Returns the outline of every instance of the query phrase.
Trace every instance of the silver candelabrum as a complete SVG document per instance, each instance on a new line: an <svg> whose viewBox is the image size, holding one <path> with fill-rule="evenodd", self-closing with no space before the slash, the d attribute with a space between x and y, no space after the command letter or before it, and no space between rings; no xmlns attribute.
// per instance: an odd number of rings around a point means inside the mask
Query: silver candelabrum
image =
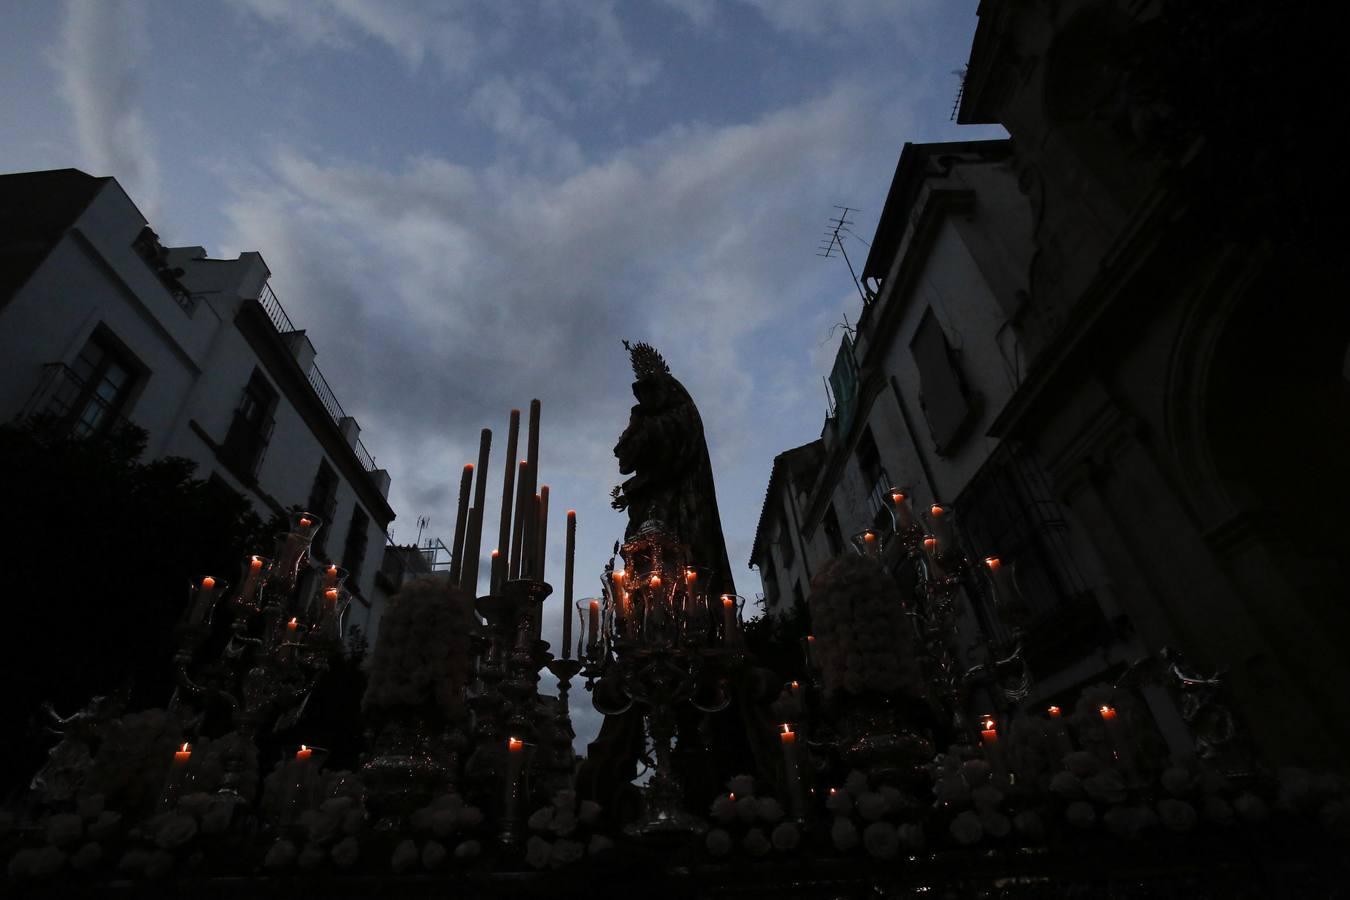
<svg viewBox="0 0 1350 900"><path fill-rule="evenodd" d="M644 790L644 816L624 829L634 837L655 837L703 832L704 820L683 810L683 787L672 758L679 706L687 704L702 712L718 712L731 703L724 679L745 660L739 619L744 600L733 595L711 596L711 571L693 564L683 543L660 522L649 521L617 550L625 566L616 572L612 559L605 570L603 597L577 602L579 625L578 655L598 712L607 715L624 714L637 704L652 746L652 775Z"/></svg>
<svg viewBox="0 0 1350 900"><path fill-rule="evenodd" d="M335 564L311 559L309 547L323 521L308 511L291 515L289 531L279 536L273 559L252 555L245 559L238 592L226 597L226 585L209 576L193 586L191 601L178 630L179 644L175 664L178 686L170 707L177 709L186 701L203 708L216 703L226 707L234 730L223 739L221 794L249 800L256 787L258 768L254 739L269 715L276 714L282 727L298 718L315 684L328 667L328 656L341 647L341 618L351 598L343 585L348 573ZM221 615L228 617L228 640L215 658L205 662L198 658Z"/></svg>

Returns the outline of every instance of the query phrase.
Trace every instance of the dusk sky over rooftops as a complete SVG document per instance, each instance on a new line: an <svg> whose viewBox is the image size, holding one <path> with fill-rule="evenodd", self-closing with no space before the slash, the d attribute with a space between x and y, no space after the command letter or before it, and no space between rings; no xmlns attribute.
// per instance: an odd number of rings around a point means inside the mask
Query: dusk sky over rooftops
<svg viewBox="0 0 1350 900"><path fill-rule="evenodd" d="M621 337L656 345L699 404L708 439L728 548L740 592L753 600L761 586L747 563L773 456L818 436L827 407L822 382L838 346L830 326L857 315L861 303L843 261L814 255L835 203L860 207L846 249L861 265L903 143L1003 137L1001 128L959 127L948 120L976 23L974 0L671 0L663 2L396 3L379 0L238 0L231 2L89 2L9 4L1 15L0 168L8 172L69 167L117 178L167 245L202 245L215 258L259 250L291 320L309 332L328 383L362 427L364 443L391 475L396 540L411 542L419 515L431 516L429 533L450 541L460 467L476 457L479 428L493 428L492 479L500 479L509 409L543 400L542 482L552 485L549 578L561 594L563 512L578 509L578 597L591 594L626 517L609 509L609 489L621 480L611 450L628 419L631 375ZM585 699L577 701L579 733L593 728ZM544 637L559 629L557 604L551 604Z"/></svg>

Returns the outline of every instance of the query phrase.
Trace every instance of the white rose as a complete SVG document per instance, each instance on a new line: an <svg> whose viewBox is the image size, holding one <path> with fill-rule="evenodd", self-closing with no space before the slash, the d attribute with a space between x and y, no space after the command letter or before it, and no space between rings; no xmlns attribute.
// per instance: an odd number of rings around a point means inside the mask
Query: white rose
<svg viewBox="0 0 1350 900"><path fill-rule="evenodd" d="M602 809L599 803L589 800L583 800L580 804L578 811L578 818L582 824L589 825L595 824L599 819Z"/></svg>
<svg viewBox="0 0 1350 900"><path fill-rule="evenodd" d="M1052 778L1049 785L1050 791L1060 798L1067 799L1081 796L1083 792L1083 785L1081 780L1071 772L1062 771L1055 774Z"/></svg>
<svg viewBox="0 0 1350 900"><path fill-rule="evenodd" d="M423 867L428 870L435 870L444 862L448 854L444 845L434 840L429 840L422 849L421 858Z"/></svg>
<svg viewBox="0 0 1350 900"><path fill-rule="evenodd" d="M769 797L757 799L758 813L759 818L764 821L773 824L784 818L785 812L782 806L777 799Z"/></svg>
<svg viewBox="0 0 1350 900"><path fill-rule="evenodd" d="M577 821L575 814L570 809L565 811L560 810L555 813L551 822L548 827L550 831L556 835L563 836L569 836L576 829Z"/></svg>
<svg viewBox="0 0 1350 900"><path fill-rule="evenodd" d="M1118 771L1108 769L1083 779L1082 783L1084 790L1090 798L1096 801L1109 804L1119 804L1125 801L1127 794L1125 783Z"/></svg>
<svg viewBox="0 0 1350 900"><path fill-rule="evenodd" d="M756 827L749 829L742 840L742 846L750 855L758 857L767 854L771 848L771 844L761 828Z"/></svg>
<svg viewBox="0 0 1350 900"><path fill-rule="evenodd" d="M1183 796L1191 791L1192 783L1192 777L1188 771L1180 767L1172 766L1161 772L1160 781L1164 789L1169 793L1176 796Z"/></svg>
<svg viewBox="0 0 1350 900"><path fill-rule="evenodd" d="M196 835L198 828L196 821L190 816L181 814L169 814L163 818L155 830L154 841L161 849L170 850L179 848L191 841Z"/></svg>
<svg viewBox="0 0 1350 900"><path fill-rule="evenodd" d="M157 850L148 853L143 872L148 879L155 880L166 877L173 872L175 861L173 855L166 850Z"/></svg>
<svg viewBox="0 0 1350 900"><path fill-rule="evenodd" d="M1065 755L1064 762L1066 769L1080 778L1085 778L1095 774L1102 769L1102 763L1097 757L1087 751L1075 751Z"/></svg>
<svg viewBox="0 0 1350 900"><path fill-rule="evenodd" d="M297 858L297 864L302 870L311 871L319 867L326 857L325 850L320 844L308 843L301 850Z"/></svg>
<svg viewBox="0 0 1350 900"><path fill-rule="evenodd" d="M468 840L462 842L455 848L454 855L456 859L463 860L469 860L477 858L482 853L482 846L480 842L476 840Z"/></svg>
<svg viewBox="0 0 1350 900"><path fill-rule="evenodd" d="M472 806L466 806L458 813L458 825L461 830L469 830L476 827L482 823L484 818L482 811L478 807Z"/></svg>
<svg viewBox="0 0 1350 900"><path fill-rule="evenodd" d="M710 812L712 818L721 824L729 824L736 819L735 799L729 793L716 797L712 804Z"/></svg>
<svg viewBox="0 0 1350 900"><path fill-rule="evenodd" d="M972 759L964 762L961 767L961 775L970 786L975 787L989 780L991 769L990 765L983 759Z"/></svg>
<svg viewBox="0 0 1350 900"><path fill-rule="evenodd" d="M337 842L330 851L330 855L335 865L341 868L348 868L356 863L360 855L360 846L354 836L348 836Z"/></svg>
<svg viewBox="0 0 1350 900"><path fill-rule="evenodd" d="M898 832L894 826L886 822L873 822L864 829L862 838L865 849L874 858L887 860L895 858L898 852L900 840Z"/></svg>
<svg viewBox="0 0 1350 900"><path fill-rule="evenodd" d="M707 832L705 839L705 845L710 854L715 857L724 857L729 853L732 847L731 835L726 830L719 828L713 828Z"/></svg>
<svg viewBox="0 0 1350 900"><path fill-rule="evenodd" d="M971 791L971 798L976 808L983 810L997 809L1003 801L1004 793L991 784L985 784Z"/></svg>
<svg viewBox="0 0 1350 900"><path fill-rule="evenodd" d="M614 848L614 842L610 839L602 835L596 834L591 837L587 850L590 855L597 855Z"/></svg>
<svg viewBox="0 0 1350 900"><path fill-rule="evenodd" d="M48 843L57 847L66 847L74 844L79 841L83 834L83 820L79 814L57 814L51 816L46 823L45 835Z"/></svg>
<svg viewBox="0 0 1350 900"><path fill-rule="evenodd" d="M831 840L838 851L845 852L859 845L859 834L857 828L849 818L838 817L834 820L831 830Z"/></svg>
<svg viewBox="0 0 1350 900"><path fill-rule="evenodd" d="M868 779L865 773L858 770L853 770L847 776L845 782L845 788L847 792L855 797L868 791L869 789Z"/></svg>
<svg viewBox="0 0 1350 900"><path fill-rule="evenodd" d="M292 842L283 839L275 842L269 849L264 859L264 867L272 871L278 871L291 865L295 860L298 854L298 850Z"/></svg>
<svg viewBox="0 0 1350 900"><path fill-rule="evenodd" d="M925 836L922 824L905 823L897 827L897 832L901 845L912 852L921 851L925 844Z"/></svg>
<svg viewBox="0 0 1350 900"><path fill-rule="evenodd" d="M540 831L546 830L549 826L553 818L554 812L554 808L550 806L538 809L534 813L530 815L527 821L528 826L533 830Z"/></svg>
<svg viewBox="0 0 1350 900"><path fill-rule="evenodd" d="M1218 826L1225 827L1232 825L1235 819L1233 807L1223 798L1215 795L1209 795L1202 800L1202 812L1206 820Z"/></svg>
<svg viewBox="0 0 1350 900"><path fill-rule="evenodd" d="M103 852L101 845L92 841L86 843L70 857L71 866L78 871L85 871L96 865L102 860Z"/></svg>
<svg viewBox="0 0 1350 900"><path fill-rule="evenodd" d="M846 790L831 789L825 800L826 809L837 815L847 815L853 809L853 802L850 796Z"/></svg>
<svg viewBox="0 0 1350 900"><path fill-rule="evenodd" d="M991 809L986 809L979 812L978 816L984 833L994 838L1001 838L1007 836L1011 829L1011 823L1006 815Z"/></svg>
<svg viewBox="0 0 1350 900"><path fill-rule="evenodd" d="M576 807L577 795L575 791L566 789L555 792L552 802L554 808L560 812L570 812L574 811Z"/></svg>
<svg viewBox="0 0 1350 900"><path fill-rule="evenodd" d="M223 797L212 797L201 814L201 830L204 835L219 835L226 832L233 820L235 809L235 804L233 800Z"/></svg>
<svg viewBox="0 0 1350 900"><path fill-rule="evenodd" d="M1073 826L1079 828L1090 828L1095 824L1096 816L1095 810L1091 804L1085 801L1080 800L1069 804L1065 811L1065 819Z"/></svg>
<svg viewBox="0 0 1350 900"><path fill-rule="evenodd" d="M775 827L771 835L771 841L774 848L781 851L790 851L796 848L800 842L800 831L793 822L782 822Z"/></svg>
<svg viewBox="0 0 1350 900"><path fill-rule="evenodd" d="M885 798L882 794L875 792L867 792L860 795L857 799L857 808L860 815L864 820L871 822L879 820L887 810L887 803Z"/></svg>
<svg viewBox="0 0 1350 900"><path fill-rule="evenodd" d="M95 840L105 841L115 837L121 831L122 819L121 813L105 810L88 827L89 836Z"/></svg>
<svg viewBox="0 0 1350 900"><path fill-rule="evenodd" d="M1173 798L1165 798L1157 803L1157 812L1164 826L1177 833L1184 833L1193 830L1198 818L1195 808L1185 801Z"/></svg>
<svg viewBox="0 0 1350 900"><path fill-rule="evenodd" d="M105 810L105 795L100 793L80 797L77 803L77 812L83 819L95 819Z"/></svg>
<svg viewBox="0 0 1350 900"><path fill-rule="evenodd" d="M1234 808L1243 821L1252 824L1263 822L1267 818L1269 813L1267 805L1262 798L1252 792L1244 792L1235 799L1233 803Z"/></svg>
<svg viewBox="0 0 1350 900"><path fill-rule="evenodd" d="M533 836L527 841L525 859L528 865L536 869L541 869L547 866L552 855L552 846L550 842L538 836Z"/></svg>
<svg viewBox="0 0 1350 900"><path fill-rule="evenodd" d="M900 812L906 806L906 800L904 794L896 788L890 785L884 785L878 790L885 801L887 813L892 814Z"/></svg>
<svg viewBox="0 0 1350 900"><path fill-rule="evenodd" d="M971 811L965 811L955 816L949 826L949 831L955 840L960 844L967 846L977 843L983 836L983 827L977 814Z"/></svg>
<svg viewBox="0 0 1350 900"><path fill-rule="evenodd" d="M1044 823L1039 814L1030 810L1017 813L1013 820L1014 826L1019 834L1029 841L1038 843L1044 839L1045 833Z"/></svg>
<svg viewBox="0 0 1350 900"><path fill-rule="evenodd" d="M750 775L743 774L735 776L729 780L727 784L728 792L739 797L748 797L753 796L755 788L754 778Z"/></svg>
<svg viewBox="0 0 1350 900"><path fill-rule="evenodd" d="M50 877L60 871L65 865L68 858L68 854L54 846L45 846L37 850L31 860L28 869L28 874L36 878Z"/></svg>
<svg viewBox="0 0 1350 900"><path fill-rule="evenodd" d="M550 859L550 865L555 868L561 867L577 861L584 855L585 848L580 842L566 839L560 839L553 844Z"/></svg>
<svg viewBox="0 0 1350 900"><path fill-rule="evenodd" d="M445 838L454 832L458 819L458 811L453 809L438 809L432 813L430 822L431 830L437 837Z"/></svg>

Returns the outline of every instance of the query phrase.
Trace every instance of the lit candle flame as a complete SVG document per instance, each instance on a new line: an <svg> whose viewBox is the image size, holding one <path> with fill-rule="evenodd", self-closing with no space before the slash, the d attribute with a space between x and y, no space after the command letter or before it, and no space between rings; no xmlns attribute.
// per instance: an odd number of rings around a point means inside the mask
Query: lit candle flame
<svg viewBox="0 0 1350 900"><path fill-rule="evenodd" d="M989 557L984 560L988 568L992 570L996 570L1000 568L1002 564L1000 559L997 557Z"/></svg>
<svg viewBox="0 0 1350 900"><path fill-rule="evenodd" d="M330 601L335 601L338 599L339 593L337 588L330 588L325 591L325 597Z"/></svg>
<svg viewBox="0 0 1350 900"><path fill-rule="evenodd" d="M650 577L649 582L649 586L655 588L661 586L661 580L659 576L654 574Z"/></svg>
<svg viewBox="0 0 1350 900"><path fill-rule="evenodd" d="M930 512L933 517L939 517L945 514L945 510L940 504L933 504L930 509Z"/></svg>
<svg viewBox="0 0 1350 900"><path fill-rule="evenodd" d="M1048 709L1049 714L1052 716L1057 716L1061 714L1061 708L1058 706L1050 706Z"/></svg>
<svg viewBox="0 0 1350 900"><path fill-rule="evenodd" d="M201 587L208 590L214 588L215 584L215 579L209 576L202 579Z"/></svg>
<svg viewBox="0 0 1350 900"><path fill-rule="evenodd" d="M181 752L190 752L190 747L188 742L184 742L181 746Z"/></svg>

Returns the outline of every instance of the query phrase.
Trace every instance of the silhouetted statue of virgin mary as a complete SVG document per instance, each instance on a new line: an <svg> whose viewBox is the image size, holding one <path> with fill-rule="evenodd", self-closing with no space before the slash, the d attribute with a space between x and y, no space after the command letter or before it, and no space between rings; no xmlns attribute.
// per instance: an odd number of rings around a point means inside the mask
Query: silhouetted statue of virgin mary
<svg viewBox="0 0 1350 900"><path fill-rule="evenodd" d="M625 342L636 378L631 389L638 402L631 410L629 422L614 450L622 474L631 476L612 492L614 508L629 513L624 539L631 539L649 522L656 522L687 545L691 561L710 570L710 597L735 593L717 503L711 466L700 415L687 389L672 374L661 354L648 344ZM764 677L747 677L727 686L731 703L723 712L705 715L686 703L678 709L678 735L674 756L689 809L702 811L729 775L756 769L750 758L764 753L748 735L757 731L771 736L772 728L767 722L750 724ZM641 709L636 705L625 712L606 716L599 735L591 745L576 782L582 795L600 802L617 819L627 818L623 807L636 802L629 784L637 775L637 761L644 756L645 743ZM602 708L603 678L596 686L596 707Z"/></svg>
<svg viewBox="0 0 1350 900"><path fill-rule="evenodd" d="M631 408L629 423L614 449L622 475L632 475L612 492L614 509L627 510L629 518L624 539L633 537L648 521L659 521L689 547L691 561L712 570L712 596L735 593L717 503L713 476L701 419L695 403L683 385L673 377L662 355L649 344L625 342L636 378L631 388L638 403Z"/></svg>

